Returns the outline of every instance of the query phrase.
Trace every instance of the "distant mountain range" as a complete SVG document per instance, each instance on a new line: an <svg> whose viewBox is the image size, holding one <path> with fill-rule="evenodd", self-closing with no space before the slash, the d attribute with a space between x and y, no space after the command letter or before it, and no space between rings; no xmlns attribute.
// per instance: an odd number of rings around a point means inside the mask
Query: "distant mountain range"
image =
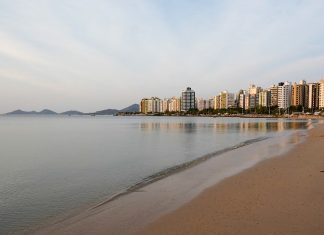
<svg viewBox="0 0 324 235"><path fill-rule="evenodd" d="M107 109L99 111L97 111L93 113L85 113L78 111L72 110L60 113L58 113L48 109L45 109L39 112L35 111L24 111L19 109L5 114L6 115L114 115L121 112L123 113L128 112L138 112L139 110L139 106L138 104L134 104L120 110L116 109Z"/></svg>

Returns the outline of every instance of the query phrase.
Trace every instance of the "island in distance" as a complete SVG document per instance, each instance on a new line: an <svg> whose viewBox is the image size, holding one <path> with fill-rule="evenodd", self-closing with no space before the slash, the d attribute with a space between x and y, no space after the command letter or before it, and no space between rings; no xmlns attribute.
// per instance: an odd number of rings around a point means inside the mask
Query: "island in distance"
<svg viewBox="0 0 324 235"><path fill-rule="evenodd" d="M5 114L6 115L114 115L118 113L125 113L138 112L139 110L139 106L138 104L134 104L120 110L116 109L108 109L97 111L93 113L84 113L79 111L73 110L68 111L60 113L58 113L48 109L45 109L39 112L35 111L24 111L19 109Z"/></svg>

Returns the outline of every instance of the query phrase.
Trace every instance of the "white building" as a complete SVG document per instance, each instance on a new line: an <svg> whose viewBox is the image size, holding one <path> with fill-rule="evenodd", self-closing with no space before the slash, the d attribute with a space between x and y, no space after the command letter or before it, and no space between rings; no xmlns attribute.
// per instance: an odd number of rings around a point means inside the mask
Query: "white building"
<svg viewBox="0 0 324 235"><path fill-rule="evenodd" d="M292 87L292 86L290 82L286 82L284 83L279 83L278 88L278 104L279 108L284 109L286 109L290 107L291 103L291 97L292 91L291 93Z"/></svg>

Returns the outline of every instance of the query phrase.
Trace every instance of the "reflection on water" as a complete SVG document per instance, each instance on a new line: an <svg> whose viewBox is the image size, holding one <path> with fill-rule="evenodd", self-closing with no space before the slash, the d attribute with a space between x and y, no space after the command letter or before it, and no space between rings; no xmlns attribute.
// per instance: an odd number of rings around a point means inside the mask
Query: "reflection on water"
<svg viewBox="0 0 324 235"><path fill-rule="evenodd" d="M219 133L238 132L279 132L287 130L296 129L305 129L309 126L307 124L311 121L304 122L296 121L292 122L288 121L283 121L277 122L279 121L263 122L252 122L240 121L242 122L228 123L188 123L178 122L174 123L148 122L140 123L140 131L156 131L165 130L184 131L188 133L196 132L194 131L202 128L211 129Z"/></svg>

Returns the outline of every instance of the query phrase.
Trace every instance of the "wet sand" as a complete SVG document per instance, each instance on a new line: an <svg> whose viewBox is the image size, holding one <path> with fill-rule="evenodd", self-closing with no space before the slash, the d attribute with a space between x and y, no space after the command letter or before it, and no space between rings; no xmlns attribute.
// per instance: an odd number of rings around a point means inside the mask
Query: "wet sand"
<svg viewBox="0 0 324 235"><path fill-rule="evenodd" d="M137 234L221 234L301 234L324 234L324 125L318 125L310 131L307 140L282 156L264 161L249 169L226 179L220 183L206 190L197 197L176 210L159 218Z"/></svg>

